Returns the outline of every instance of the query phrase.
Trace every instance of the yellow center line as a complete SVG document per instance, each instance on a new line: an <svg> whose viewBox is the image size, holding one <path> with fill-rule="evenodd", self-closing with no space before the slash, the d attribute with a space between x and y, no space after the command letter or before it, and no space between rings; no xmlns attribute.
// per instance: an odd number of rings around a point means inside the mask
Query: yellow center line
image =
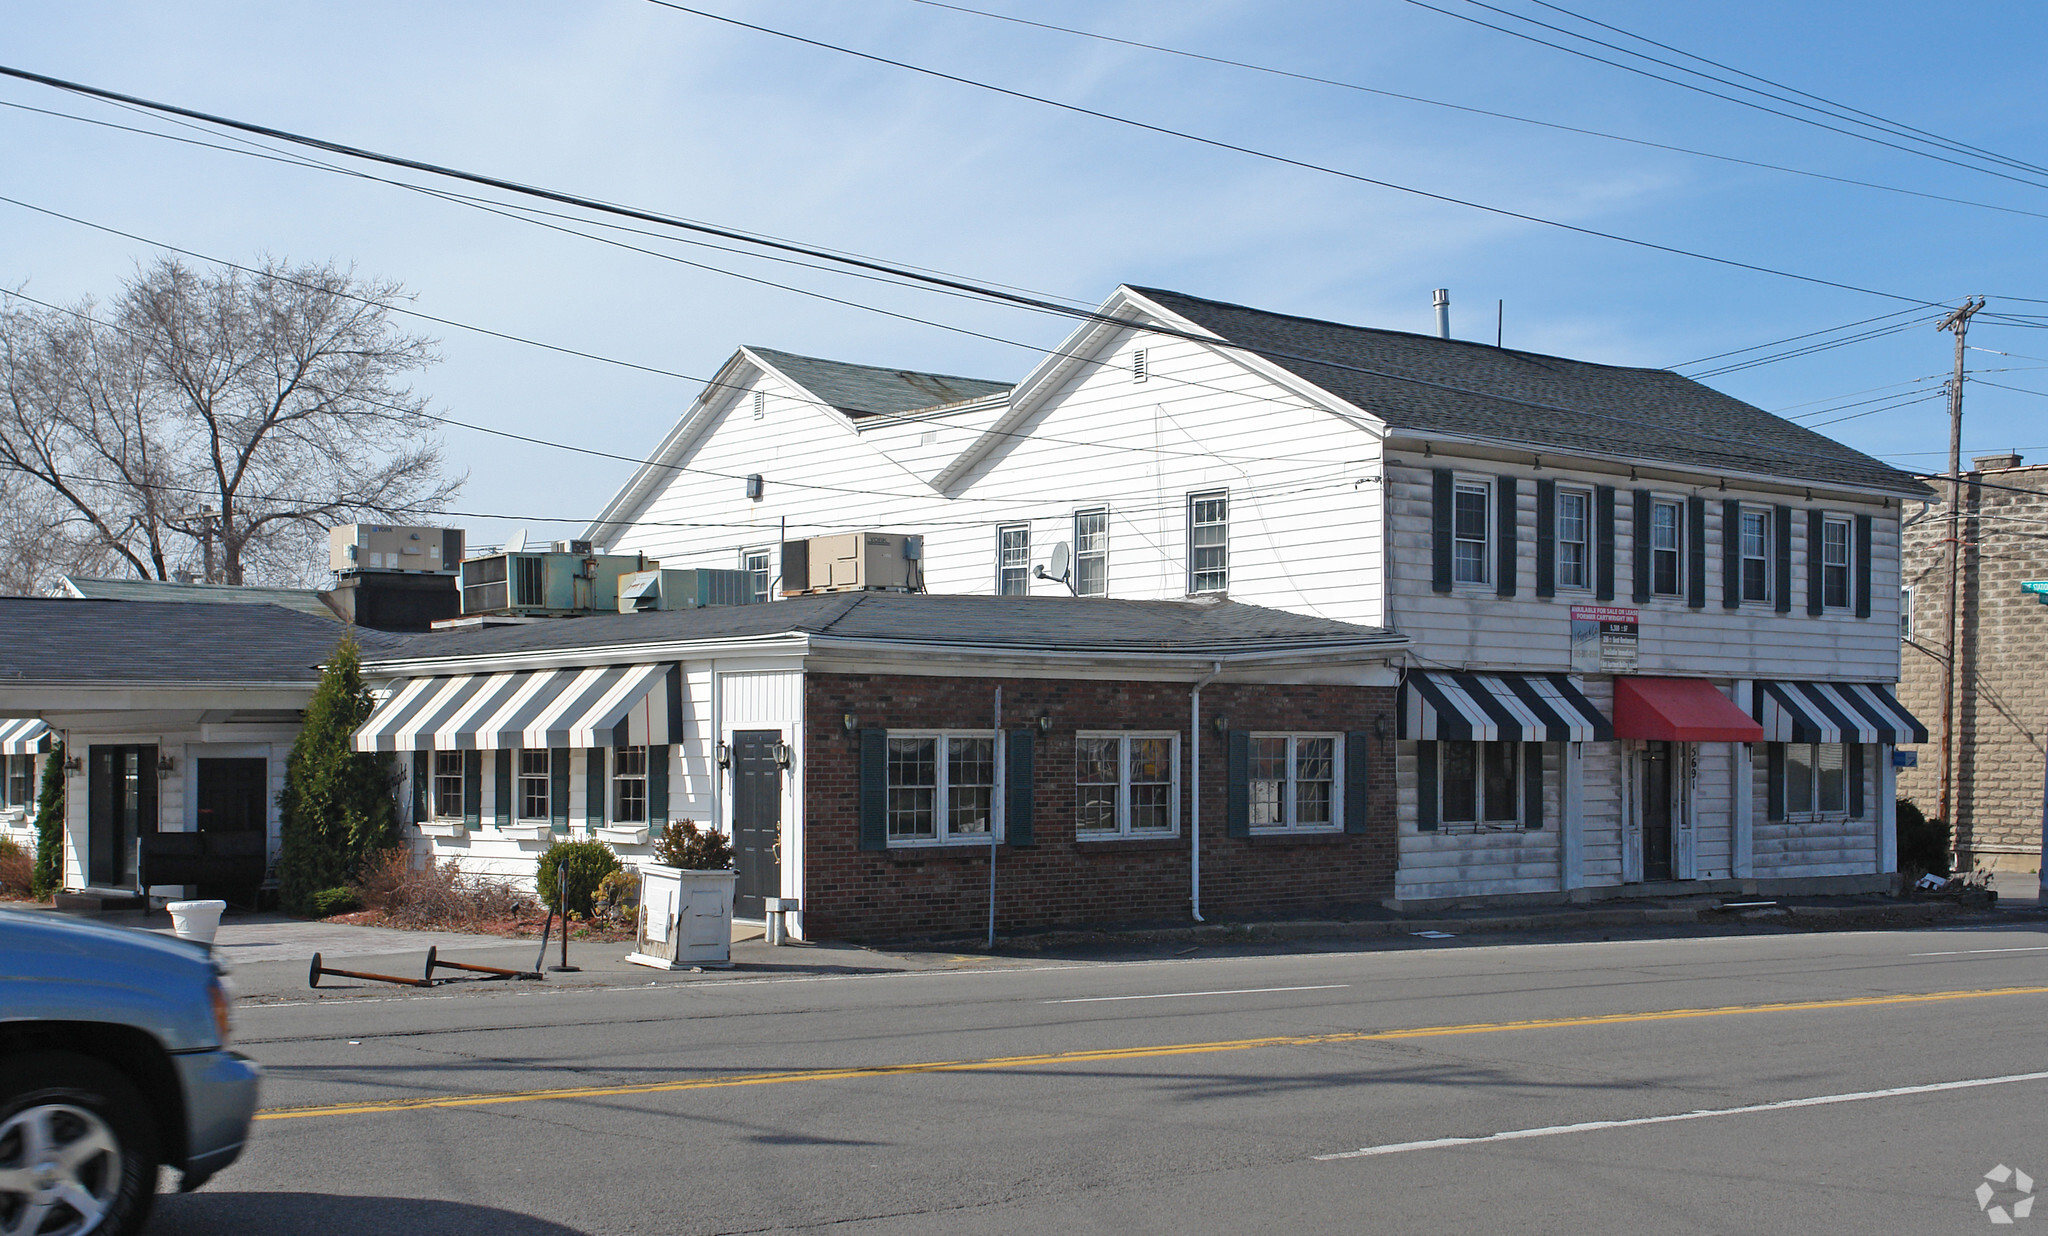
<svg viewBox="0 0 2048 1236"><path fill-rule="evenodd" d="M603 1098L749 1086L940 1073L1001 1070L1245 1051L1273 1047L1304 1047L1750 1015L1910 1005L1996 997L2048 994L2046 985L1591 1015L1533 1020L1445 1025L1403 1029L1272 1036L1234 1040L1095 1049L1017 1056L745 1074L649 1083L539 1089L273 1108L258 1112L256 1120L281 1120L571 1099Z"/></svg>

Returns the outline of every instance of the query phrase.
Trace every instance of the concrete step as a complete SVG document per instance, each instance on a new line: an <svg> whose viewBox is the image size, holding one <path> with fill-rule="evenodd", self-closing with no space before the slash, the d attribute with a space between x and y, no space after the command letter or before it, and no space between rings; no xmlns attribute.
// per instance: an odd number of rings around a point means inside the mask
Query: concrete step
<svg viewBox="0 0 2048 1236"><path fill-rule="evenodd" d="M60 912L88 916L127 911L148 911L148 898L140 894L94 890L59 892L54 895L54 908Z"/></svg>

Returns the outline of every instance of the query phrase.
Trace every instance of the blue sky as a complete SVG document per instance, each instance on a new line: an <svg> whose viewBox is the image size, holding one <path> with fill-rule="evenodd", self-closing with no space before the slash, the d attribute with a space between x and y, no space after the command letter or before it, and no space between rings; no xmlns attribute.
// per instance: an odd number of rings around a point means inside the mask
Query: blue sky
<svg viewBox="0 0 2048 1236"><path fill-rule="evenodd" d="M722 25L636 0L557 4L7 3L4 63L417 158L1093 303L1125 281L1372 326L1431 330L1430 289L1450 287L1458 335L1491 341L1500 300L1508 345L1618 364L1667 365L1896 312L1907 303L1650 251L1154 135ZM703 0L700 8L1317 164L1620 235L1931 302L1985 293L1994 312L2048 315L2048 219L1941 202L1549 130L1021 27L902 0ZM0 107L0 194L219 258L335 259L408 285L424 313L683 374L707 376L742 342L859 361L1014 380L1066 332L1058 320L657 241L663 253L960 328L945 330L563 235L384 185L124 133ZM976 7L1436 99L2048 216L2048 192L1705 97L1397 1L981 2ZM1946 9L1877 0L1645 5L1579 0L1564 7L1761 76L2017 159L2042 161L2048 8L2011 0ZM434 326L445 358L419 385L448 416L630 455L647 451L697 392L693 383ZM524 525L536 536L566 535L615 490L630 466L450 428L448 457L471 478L458 506L477 544ZM1951 338L1928 325L1708 379L1741 399L1823 421L1884 404L1826 410L1875 395L1934 393L1951 365ZM1988 384L2048 390L2048 331L1981 318L1972 330L1965 453L2021 448L2048 463L2048 398ZM0 284L55 302L105 294L154 251L148 245L0 203ZM1915 470L1945 466L1946 407L1932 398L1829 425L1823 431ZM168 124L10 81L0 100L176 132ZM1572 26L1533 0L1490 0L1502 9ZM1466 0L1429 2L1507 25Z"/></svg>

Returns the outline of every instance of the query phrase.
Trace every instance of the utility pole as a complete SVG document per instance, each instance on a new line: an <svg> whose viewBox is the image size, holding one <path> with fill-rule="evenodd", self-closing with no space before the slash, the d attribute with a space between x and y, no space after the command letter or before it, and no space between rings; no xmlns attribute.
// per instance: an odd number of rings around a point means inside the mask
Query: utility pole
<svg viewBox="0 0 2048 1236"><path fill-rule="evenodd" d="M1955 697L1958 684L1958 657L1960 622L1960 580L1961 428L1965 364L1965 340L1969 319L1985 305L1983 297L1971 298L1940 320L1936 329L1953 331L1955 338L1954 372L1949 387L1950 437L1949 462L1949 506L1946 545L1947 589L1947 626L1946 655L1944 659L1938 816L1951 827L1952 849L1961 849L1953 840L1959 836L1953 812L1954 730Z"/></svg>

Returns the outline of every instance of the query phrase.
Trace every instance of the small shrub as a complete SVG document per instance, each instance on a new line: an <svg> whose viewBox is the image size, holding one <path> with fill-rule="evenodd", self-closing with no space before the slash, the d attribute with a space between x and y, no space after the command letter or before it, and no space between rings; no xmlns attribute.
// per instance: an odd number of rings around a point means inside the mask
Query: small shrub
<svg viewBox="0 0 2048 1236"><path fill-rule="evenodd" d="M348 885L314 891L307 899L311 915L322 918L345 913L360 908L361 902L356 890Z"/></svg>
<svg viewBox="0 0 2048 1236"><path fill-rule="evenodd" d="M11 839L0 838L0 896L15 898L34 898L34 861L31 855Z"/></svg>
<svg viewBox="0 0 2048 1236"><path fill-rule="evenodd" d="M600 840L557 841L541 857L536 879L540 901L549 909L590 918L598 889L607 876L622 870L622 865L614 852ZM566 873L567 910L557 902L562 873Z"/></svg>
<svg viewBox="0 0 2048 1236"><path fill-rule="evenodd" d="M600 882L593 906L592 923L613 929L631 930L637 926L637 914L640 895L640 876L635 872L623 869L609 874Z"/></svg>
<svg viewBox="0 0 2048 1236"><path fill-rule="evenodd" d="M502 881L464 878L455 863L418 863L408 849L398 846L367 859L355 890L363 905L379 912L385 925L416 930L466 930L487 923L521 919L535 912L534 899Z"/></svg>
<svg viewBox="0 0 2048 1236"><path fill-rule="evenodd" d="M708 828L700 829L692 820L669 822L654 842L653 853L656 863L688 870L723 870L733 867L733 852L729 839L715 829Z"/></svg>
<svg viewBox="0 0 2048 1236"><path fill-rule="evenodd" d="M1931 873L1945 876L1951 874L1950 852L1952 843L1951 826L1946 821L1928 819L1916 804L1908 800L1899 800L1896 805L1896 831L1899 867L1901 872L1911 876L1920 873Z"/></svg>

